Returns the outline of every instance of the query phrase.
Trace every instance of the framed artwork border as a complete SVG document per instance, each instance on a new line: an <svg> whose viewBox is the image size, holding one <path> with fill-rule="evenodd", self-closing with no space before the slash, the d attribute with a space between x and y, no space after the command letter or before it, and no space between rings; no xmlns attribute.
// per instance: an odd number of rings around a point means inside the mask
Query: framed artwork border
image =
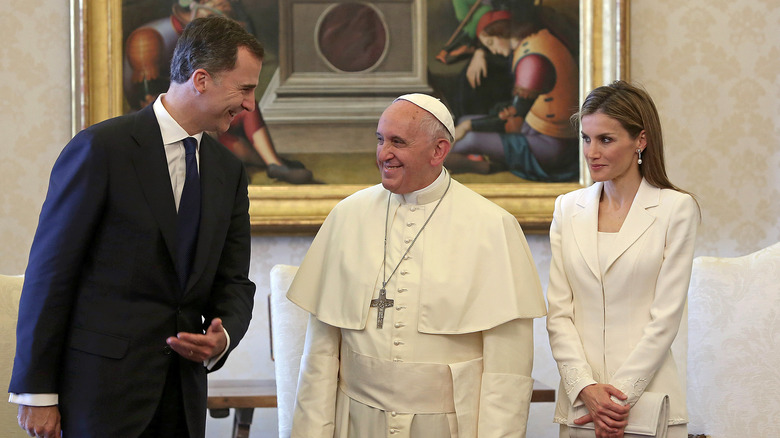
<svg viewBox="0 0 780 438"><path fill-rule="evenodd" d="M122 0L70 0L71 9L72 101L72 128L74 133L92 124L122 114ZM580 0L580 85L580 102L589 90L617 79L629 79L629 12L630 0ZM326 185L281 186L249 185L251 223L253 233L260 235L291 235L315 233L336 202L366 186L330 184ZM552 217L555 199L558 195L590 184L588 173L581 158L580 181L573 183L468 184L471 188L514 214L526 233L547 233Z"/></svg>

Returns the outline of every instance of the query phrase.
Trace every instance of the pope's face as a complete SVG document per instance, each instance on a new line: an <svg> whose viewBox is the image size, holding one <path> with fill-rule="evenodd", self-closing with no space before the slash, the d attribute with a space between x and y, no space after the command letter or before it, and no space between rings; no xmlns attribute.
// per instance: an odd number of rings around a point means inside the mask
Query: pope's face
<svg viewBox="0 0 780 438"><path fill-rule="evenodd" d="M406 194L426 187L432 183L438 176L441 170L436 164L435 150L436 142L429 134L420 128L420 119L425 115L425 111L409 101L399 100L388 107L381 116L377 129L377 163L382 179L383 186L388 190L397 194Z"/></svg>

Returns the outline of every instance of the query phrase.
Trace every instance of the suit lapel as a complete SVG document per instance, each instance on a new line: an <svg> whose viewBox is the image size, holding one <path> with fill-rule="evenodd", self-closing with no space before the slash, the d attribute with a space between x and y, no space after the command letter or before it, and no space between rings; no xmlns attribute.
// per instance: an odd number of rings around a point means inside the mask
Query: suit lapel
<svg viewBox="0 0 780 438"><path fill-rule="evenodd" d="M223 188L225 179L224 171L221 165L217 148L223 147L205 133L202 138L199 153L199 168L201 187L201 217L194 261L185 292L189 290L197 281L202 273L210 255L209 251L218 222L217 212L224 211L226 201L232 202L233 198L226 198Z"/></svg>
<svg viewBox="0 0 780 438"><path fill-rule="evenodd" d="M151 211L159 225L164 240L172 260L175 260L176 236L176 224L177 216L174 197L163 143L158 123L151 104L135 114L136 119L131 134L138 145L132 159L140 184Z"/></svg>
<svg viewBox="0 0 780 438"><path fill-rule="evenodd" d="M632 245L636 242L647 229L651 226L656 218L646 210L659 205L660 189L652 186L643 179L617 238L608 259L605 271Z"/></svg>
<svg viewBox="0 0 780 438"><path fill-rule="evenodd" d="M582 192L576 202L578 210L572 215L572 221L573 233L579 250L588 267L596 278L601 278L599 270L597 248L598 216L599 199L601 194L602 187L602 183L598 182Z"/></svg>

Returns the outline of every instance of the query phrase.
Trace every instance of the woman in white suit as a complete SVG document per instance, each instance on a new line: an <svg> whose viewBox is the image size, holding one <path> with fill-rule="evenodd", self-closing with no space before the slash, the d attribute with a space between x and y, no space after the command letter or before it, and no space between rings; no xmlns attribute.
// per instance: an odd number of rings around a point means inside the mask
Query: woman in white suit
<svg viewBox="0 0 780 438"><path fill-rule="evenodd" d="M548 294L549 309L547 323L552 351L562 377L554 421L561 424L560 437L568 437L567 418L572 406L586 405L589 414L579 418L576 424L593 423L598 438L622 437L630 409L646 390L668 394L670 404L669 437L687 437L687 417L685 395L670 347L677 333L684 308L690 279L699 208L692 196L671 184L665 173L661 127L655 105L645 91L621 80L591 91L579 112L572 117L581 127L584 156L595 184L557 198L550 233L552 253Z"/></svg>

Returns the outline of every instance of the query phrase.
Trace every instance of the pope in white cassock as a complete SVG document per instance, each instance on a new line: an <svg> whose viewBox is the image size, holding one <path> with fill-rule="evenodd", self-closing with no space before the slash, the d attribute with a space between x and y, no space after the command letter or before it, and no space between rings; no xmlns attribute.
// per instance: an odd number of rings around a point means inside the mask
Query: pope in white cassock
<svg viewBox="0 0 780 438"><path fill-rule="evenodd" d="M439 100L423 94L401 95L383 113L377 126L377 161L383 183L358 192L339 203L329 215L313 242L288 292L289 299L310 313L292 430L292 438L338 437L355 438L524 437L532 392L533 318L545 316L546 310L539 280L526 240L514 216L452 179L442 165L452 143L454 127L450 113Z"/></svg>

